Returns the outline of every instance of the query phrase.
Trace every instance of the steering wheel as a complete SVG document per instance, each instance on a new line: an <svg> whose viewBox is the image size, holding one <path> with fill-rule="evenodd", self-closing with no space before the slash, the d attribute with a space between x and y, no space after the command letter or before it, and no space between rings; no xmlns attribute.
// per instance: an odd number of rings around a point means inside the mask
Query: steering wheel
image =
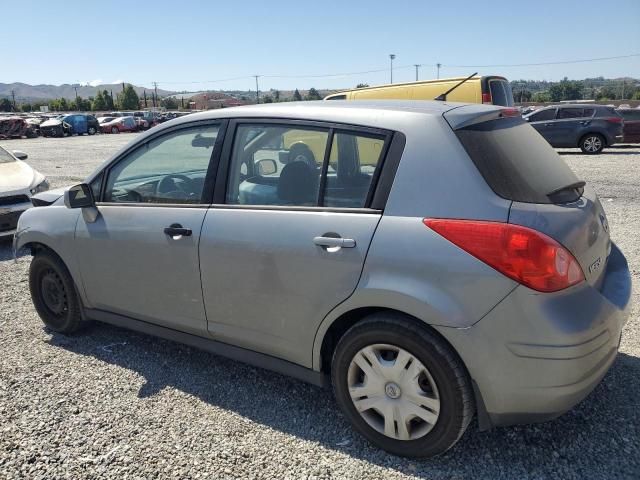
<svg viewBox="0 0 640 480"><path fill-rule="evenodd" d="M162 196L162 194L167 194L177 192L184 194L188 197L194 193L190 187L192 184L192 179L183 174L168 174L159 181L156 187L156 196ZM173 181L174 179L183 181L178 183Z"/></svg>

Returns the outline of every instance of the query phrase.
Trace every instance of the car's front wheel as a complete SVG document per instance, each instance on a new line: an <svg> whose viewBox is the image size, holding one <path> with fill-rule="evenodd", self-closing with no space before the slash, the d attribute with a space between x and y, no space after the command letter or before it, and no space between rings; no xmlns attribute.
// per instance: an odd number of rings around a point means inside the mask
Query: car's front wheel
<svg viewBox="0 0 640 480"><path fill-rule="evenodd" d="M604 148L605 144L605 140L602 135L593 133L585 135L581 140L579 145L583 153L588 154L597 154L601 153Z"/></svg>
<svg viewBox="0 0 640 480"><path fill-rule="evenodd" d="M88 134L91 135L95 135L97 133L97 129L95 127L91 126L88 129Z"/></svg>
<svg viewBox="0 0 640 480"><path fill-rule="evenodd" d="M116 127L112 127L111 129L111 133L114 134L120 133L119 129Z"/></svg>
<svg viewBox="0 0 640 480"><path fill-rule="evenodd" d="M454 445L463 434L474 414L474 404L469 377L460 359L447 343L435 334L399 314L374 314L348 330L338 343L332 360L332 380L336 399L344 414L361 434L375 445L397 455L413 457L430 457L444 452Z"/></svg>
<svg viewBox="0 0 640 480"><path fill-rule="evenodd" d="M29 285L33 303L44 324L52 330L62 333L73 333L80 327L82 319L79 300L75 288L73 280L62 260L53 253L46 251L41 251L35 255L30 265L29 278Z"/></svg>

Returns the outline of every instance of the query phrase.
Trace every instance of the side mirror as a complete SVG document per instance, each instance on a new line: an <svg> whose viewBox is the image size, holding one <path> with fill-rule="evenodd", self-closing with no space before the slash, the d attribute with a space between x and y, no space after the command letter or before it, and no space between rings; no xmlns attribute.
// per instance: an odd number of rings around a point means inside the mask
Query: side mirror
<svg viewBox="0 0 640 480"><path fill-rule="evenodd" d="M95 203L92 192L89 185L83 183L72 187L64 192L64 202L66 207L71 209L78 208L94 207Z"/></svg>
<svg viewBox="0 0 640 480"><path fill-rule="evenodd" d="M264 159L257 162L257 166L259 175L264 176L275 174L277 171L277 163L272 159Z"/></svg>
<svg viewBox="0 0 640 480"><path fill-rule="evenodd" d="M12 152L15 157L20 160L25 160L28 158L28 154L22 151L18 150L13 150Z"/></svg>

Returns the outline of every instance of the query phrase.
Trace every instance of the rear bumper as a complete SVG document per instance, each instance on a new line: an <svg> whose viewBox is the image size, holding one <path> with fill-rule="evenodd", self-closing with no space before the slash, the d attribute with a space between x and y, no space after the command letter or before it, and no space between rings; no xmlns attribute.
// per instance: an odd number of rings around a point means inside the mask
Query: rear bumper
<svg viewBox="0 0 640 480"><path fill-rule="evenodd" d="M600 290L585 283L567 290L551 294L541 294L520 285L480 321L468 329L439 329L459 353L466 365L476 385L476 393L481 430L496 426L544 421L557 417L573 407L583 399L597 386L615 360L619 345L623 325L628 317L631 293L631 279L626 260L620 250L613 244L604 281Z"/></svg>

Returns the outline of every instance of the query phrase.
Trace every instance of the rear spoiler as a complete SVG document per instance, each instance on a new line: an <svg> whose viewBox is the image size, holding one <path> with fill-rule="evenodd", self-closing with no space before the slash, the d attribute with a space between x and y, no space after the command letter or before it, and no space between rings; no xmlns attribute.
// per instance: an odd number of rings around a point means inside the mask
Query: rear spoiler
<svg viewBox="0 0 640 480"><path fill-rule="evenodd" d="M471 125L501 118L521 117L519 108L497 106L493 107L479 104L472 104L450 109L442 115L454 131Z"/></svg>

